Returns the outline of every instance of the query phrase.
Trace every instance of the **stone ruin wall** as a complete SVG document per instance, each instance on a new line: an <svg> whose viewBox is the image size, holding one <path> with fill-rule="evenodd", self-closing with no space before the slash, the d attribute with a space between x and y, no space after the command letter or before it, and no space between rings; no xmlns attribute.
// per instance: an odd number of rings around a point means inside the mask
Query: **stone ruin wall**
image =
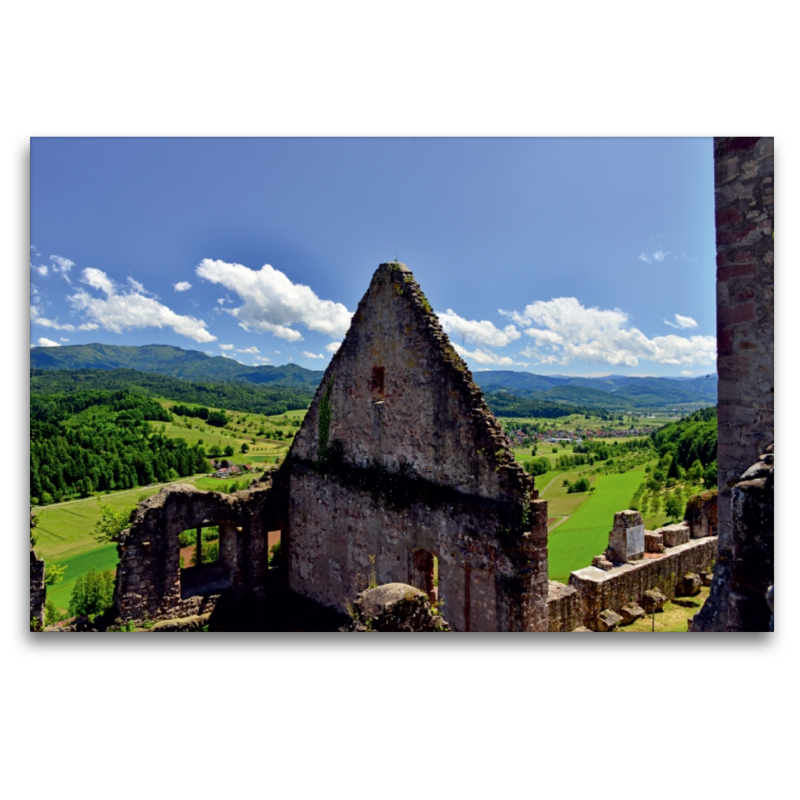
<svg viewBox="0 0 800 800"><path fill-rule="evenodd" d="M234 597L257 595L262 591L267 564L267 531L281 523L272 508L277 507L269 481L253 489L228 495L215 492L203 492L184 484L174 485L138 504L131 517L131 526L120 535L118 545L119 561L115 597L118 614L122 620L149 618L153 620L207 613L212 610L219 596L219 591L193 595L181 570L179 534L185 530L220 524L220 554L218 562L196 567L195 579L205 576L210 584L223 582L229 585Z"/></svg>
<svg viewBox="0 0 800 800"><path fill-rule="evenodd" d="M730 488L728 506L731 522L731 529L724 563L721 554L714 572L710 596L693 621L692 630L698 632L720 630L748 631L774 631L772 615L772 591L774 576L774 448L771 444L757 461L747 469Z"/></svg>
<svg viewBox="0 0 800 800"><path fill-rule="evenodd" d="M292 534L289 587L323 604L343 609L375 579L378 585L397 582L422 588L414 570L414 554L420 550L438 557L438 600L442 602L441 612L454 631L546 630L546 502L535 501L531 527L533 532L524 537L501 538L494 534L503 521L502 510L490 505L445 503L435 508L417 499L406 507L391 509L378 497L346 487L331 477L296 472L292 477L290 523Z"/></svg>
<svg viewBox="0 0 800 800"><path fill-rule="evenodd" d="M44 626L46 593L45 580L45 561L36 557L31 543L30 554L30 618L31 630L35 629L42 630ZM30 513L30 521L31 537L33 537L32 531L36 524L36 520L32 507Z"/></svg>
<svg viewBox="0 0 800 800"><path fill-rule="evenodd" d="M734 485L774 440L774 142L771 137L749 138L715 138L714 144L717 266L718 427L719 554L711 596L696 618L696 630L741 630L746 620L760 618L767 586L761 565L750 576L747 562L772 563L772 534L762 540L748 526L735 526L733 497ZM765 521L771 531L774 523Z"/></svg>
<svg viewBox="0 0 800 800"><path fill-rule="evenodd" d="M439 558L445 615L455 630L547 629L546 503L537 501L532 478L515 463L505 436L405 265L389 264L380 266L357 310L349 333L330 365L289 454L291 476L289 522L286 534L290 589L343 610L364 587L374 555L377 581L413 582L413 550L420 548ZM399 509L377 499L381 482L397 478L410 492ZM324 469L325 455L319 444L329 407L328 448L351 478L342 482L340 469Z"/></svg>
<svg viewBox="0 0 800 800"><path fill-rule="evenodd" d="M633 602L642 606L645 591L658 588L668 599L674 599L678 585L687 573L699 573L709 569L717 557L717 537L707 535L717 517L717 496L710 491L689 500L686 519L683 523L645 532L644 552L637 552L625 563L607 561L613 550L611 543L616 539L618 553L621 529L637 527L642 522L640 513L628 510L616 513L614 527L609 535L610 545L605 553L594 560L604 567L591 566L572 572L568 586L555 581L549 583L548 610L549 632L568 632L580 627L598 631L598 616L606 609L616 612Z"/></svg>
<svg viewBox="0 0 800 800"><path fill-rule="evenodd" d="M717 556L717 540L715 536L703 539L697 539L667 550L666 554L657 559L646 559L625 564L607 571L589 567L573 572L568 585L576 590L582 618L579 624L593 630L597 630L597 620L601 611L608 609L617 612L632 601L639 605L643 604L644 591L657 588L669 599L675 598L677 585L687 573L699 573L709 568Z"/></svg>
<svg viewBox="0 0 800 800"><path fill-rule="evenodd" d="M32 629L36 626L41 630L44 626L44 615L46 592L44 579L45 575L45 562L37 557L32 547L30 553L30 618Z"/></svg>
<svg viewBox="0 0 800 800"><path fill-rule="evenodd" d="M349 332L331 362L290 451L290 458L313 461L319 458L320 405L329 387L330 418L329 443L340 442L345 462L369 468L376 464L395 471L405 468L424 479L454 488L465 494L496 500L518 501L519 494L533 490L533 479L516 463L508 450L509 442L462 359L457 354L409 270L401 263L380 266L356 311ZM381 369L382 390L373 384L374 369Z"/></svg>

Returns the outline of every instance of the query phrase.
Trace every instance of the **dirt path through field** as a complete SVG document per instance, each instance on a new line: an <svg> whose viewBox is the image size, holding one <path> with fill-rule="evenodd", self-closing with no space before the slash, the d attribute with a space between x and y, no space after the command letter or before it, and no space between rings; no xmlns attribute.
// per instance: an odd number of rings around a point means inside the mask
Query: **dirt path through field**
<svg viewBox="0 0 800 800"><path fill-rule="evenodd" d="M205 477L209 474L205 472L163 483L152 484L149 486L140 486L133 489L125 490L114 492L108 495L94 495L90 497L80 498L73 500L47 504L40 508L54 508L76 503L96 501L97 497L103 498L121 496L134 493L141 493L143 489L152 488L157 488L174 484L193 481L199 478Z"/></svg>
<svg viewBox="0 0 800 800"><path fill-rule="evenodd" d="M563 517L551 527L548 528L548 533L552 531L560 525L567 521L570 517L569 518L569 515Z"/></svg>

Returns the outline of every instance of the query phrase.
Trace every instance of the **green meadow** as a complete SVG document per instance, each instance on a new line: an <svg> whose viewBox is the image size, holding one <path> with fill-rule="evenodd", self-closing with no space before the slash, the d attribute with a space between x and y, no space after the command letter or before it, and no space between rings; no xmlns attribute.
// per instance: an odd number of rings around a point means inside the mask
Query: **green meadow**
<svg viewBox="0 0 800 800"><path fill-rule="evenodd" d="M549 579L567 583L570 572L590 565L593 557L605 550L608 545L608 535L613 527L614 513L627 508L633 495L645 476L645 466L641 465L627 473L591 476L595 491L576 507L567 520L551 532L548 538Z"/></svg>

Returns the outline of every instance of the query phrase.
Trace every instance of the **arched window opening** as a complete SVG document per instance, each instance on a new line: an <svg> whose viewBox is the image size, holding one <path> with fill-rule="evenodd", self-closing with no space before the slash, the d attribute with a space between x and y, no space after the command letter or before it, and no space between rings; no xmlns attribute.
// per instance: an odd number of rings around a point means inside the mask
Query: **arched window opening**
<svg viewBox="0 0 800 800"><path fill-rule="evenodd" d="M414 549L411 554L410 584L426 593L432 602L436 602L440 594L439 581L438 559L434 554L422 549Z"/></svg>
<svg viewBox="0 0 800 800"><path fill-rule="evenodd" d="M277 568L283 565L282 538L282 530L268 531L267 539L268 551L268 568Z"/></svg>

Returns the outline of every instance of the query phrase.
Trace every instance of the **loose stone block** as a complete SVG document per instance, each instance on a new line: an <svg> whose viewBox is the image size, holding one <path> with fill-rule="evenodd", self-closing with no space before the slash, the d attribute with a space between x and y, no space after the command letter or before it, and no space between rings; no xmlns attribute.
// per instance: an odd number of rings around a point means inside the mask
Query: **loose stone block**
<svg viewBox="0 0 800 800"><path fill-rule="evenodd" d="M663 537L663 533L660 531L645 531L645 552L650 553L662 553L665 551Z"/></svg>
<svg viewBox="0 0 800 800"><path fill-rule="evenodd" d="M630 603L622 608L619 612L624 625L628 625L640 618L644 615L645 611L641 606L635 603Z"/></svg>
<svg viewBox="0 0 800 800"><path fill-rule="evenodd" d="M695 573L686 573L676 586L676 596L683 597L694 596L700 592L702 585L702 581L699 575Z"/></svg>
<svg viewBox="0 0 800 800"><path fill-rule="evenodd" d="M597 629L601 632L606 632L614 630L623 620L623 619L620 615L609 609L605 609L598 615L597 622Z"/></svg>
<svg viewBox="0 0 800 800"><path fill-rule="evenodd" d="M654 613L662 610L664 604L668 598L659 589L652 589L644 592L642 605L646 613Z"/></svg>
<svg viewBox="0 0 800 800"><path fill-rule="evenodd" d="M688 543L690 539L690 531L689 526L685 523L679 523L677 524L664 527L658 530L663 536L664 545L669 548Z"/></svg>

